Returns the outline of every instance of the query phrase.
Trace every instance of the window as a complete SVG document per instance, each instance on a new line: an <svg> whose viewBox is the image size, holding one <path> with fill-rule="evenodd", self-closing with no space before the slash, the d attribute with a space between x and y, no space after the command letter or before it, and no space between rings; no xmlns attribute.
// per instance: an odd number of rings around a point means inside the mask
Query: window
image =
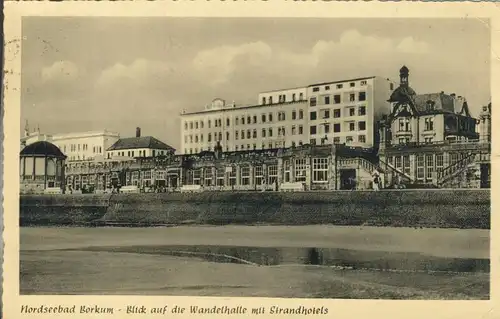
<svg viewBox="0 0 500 319"><path fill-rule="evenodd" d="M198 143L199 140L198 135L195 135L195 143Z"/></svg>
<svg viewBox="0 0 500 319"><path fill-rule="evenodd" d="M218 141L222 141L222 134L221 131L218 135Z"/></svg>
<svg viewBox="0 0 500 319"><path fill-rule="evenodd" d="M328 181L328 158L313 158L313 182L320 183L327 183Z"/></svg>
<svg viewBox="0 0 500 319"><path fill-rule="evenodd" d="M212 184L212 169L209 167L204 169L204 185L209 186L213 185Z"/></svg>
<svg viewBox="0 0 500 319"><path fill-rule="evenodd" d="M266 121L266 116L267 115L263 114L261 116L262 123L265 123Z"/></svg>
<svg viewBox="0 0 500 319"><path fill-rule="evenodd" d="M273 104L273 100L271 95L269 98L269 104Z"/></svg>
<svg viewBox="0 0 500 319"><path fill-rule="evenodd" d="M245 119L243 116L241 119L241 124L244 125L245 125Z"/></svg>
<svg viewBox="0 0 500 319"><path fill-rule="evenodd" d="M242 140L245 139L245 131L243 130L241 130L241 138Z"/></svg>
<svg viewBox="0 0 500 319"><path fill-rule="evenodd" d="M366 143L366 136L364 135L359 135L358 138L359 143Z"/></svg>
<svg viewBox="0 0 500 319"><path fill-rule="evenodd" d="M279 112L278 115L278 121L285 121L286 119L286 113L284 112Z"/></svg>
<svg viewBox="0 0 500 319"><path fill-rule="evenodd" d="M226 120L226 126L229 127L230 125L230 120L228 117Z"/></svg>
<svg viewBox="0 0 500 319"><path fill-rule="evenodd" d="M299 119L303 119L303 110L299 110Z"/></svg>
<svg viewBox="0 0 500 319"><path fill-rule="evenodd" d="M444 164L444 155L442 154L436 154L436 169L439 170L443 168Z"/></svg>
<svg viewBox="0 0 500 319"><path fill-rule="evenodd" d="M239 125L239 118L236 117L235 120L235 125Z"/></svg>
<svg viewBox="0 0 500 319"><path fill-rule="evenodd" d="M311 139L310 140L310 144L312 145L316 145L316 140L317 139L313 138Z"/></svg>
<svg viewBox="0 0 500 319"><path fill-rule="evenodd" d="M317 104L317 99L316 97L312 97L311 99L310 97L310 106L316 106Z"/></svg>
<svg viewBox="0 0 500 319"><path fill-rule="evenodd" d="M239 135L237 130L236 132L235 130L235 140L238 140L238 135Z"/></svg>
<svg viewBox="0 0 500 319"><path fill-rule="evenodd" d="M292 95L292 101L296 101L296 95L294 92Z"/></svg>
<svg viewBox="0 0 500 319"><path fill-rule="evenodd" d="M303 99L303 93L300 93L299 96L299 100L302 101Z"/></svg>
<svg viewBox="0 0 500 319"><path fill-rule="evenodd" d="M324 104L328 104L326 105L330 104L330 96L325 96L324 99Z"/></svg>
<svg viewBox="0 0 500 319"><path fill-rule="evenodd" d="M349 116L355 116L355 112L356 114L355 109L355 108L349 108Z"/></svg>
<svg viewBox="0 0 500 319"><path fill-rule="evenodd" d="M226 132L226 140L228 141L230 138L230 133L228 132Z"/></svg>
<svg viewBox="0 0 500 319"><path fill-rule="evenodd" d="M341 116L341 110L339 109L334 109L333 113L333 117L336 118L340 118Z"/></svg>
<svg viewBox="0 0 500 319"><path fill-rule="evenodd" d="M263 143L262 142L261 149L265 149L265 143Z"/></svg>
<svg viewBox="0 0 500 319"><path fill-rule="evenodd" d="M325 90L330 90L330 86L325 86Z"/></svg>
<svg viewBox="0 0 500 319"><path fill-rule="evenodd" d="M355 82L351 82L350 85L350 87L355 87Z"/></svg>
<svg viewBox="0 0 500 319"><path fill-rule="evenodd" d="M283 95L282 98L282 102L285 103L286 101L286 95Z"/></svg>
<svg viewBox="0 0 500 319"><path fill-rule="evenodd" d="M271 165L269 166L268 167L268 184L272 184L271 185L276 183L278 175L278 169L277 165ZM269 147L272 148L272 147L273 146Z"/></svg>
<svg viewBox="0 0 500 319"><path fill-rule="evenodd" d="M394 90L394 84L392 83L390 83L390 89L391 91Z"/></svg>
<svg viewBox="0 0 500 319"><path fill-rule="evenodd" d="M257 147L255 142L253 145L253 150L256 150Z"/></svg>
<svg viewBox="0 0 500 319"><path fill-rule="evenodd" d="M252 137L253 135L253 138L257 138L257 131L255 128L253 131Z"/></svg>
<svg viewBox="0 0 500 319"><path fill-rule="evenodd" d="M314 87L312 91L314 92L318 92L319 91L319 87Z"/></svg>
<svg viewBox="0 0 500 319"><path fill-rule="evenodd" d="M293 125L291 131L292 135L296 135L296 127L297 126Z"/></svg>
<svg viewBox="0 0 500 319"><path fill-rule="evenodd" d="M336 88L337 86L337 89L342 89L343 88L343 84L337 84Z"/></svg>
<svg viewBox="0 0 500 319"><path fill-rule="evenodd" d="M366 92L359 92L358 99L360 101L365 101L366 99Z"/></svg>
<svg viewBox="0 0 500 319"><path fill-rule="evenodd" d="M269 128L268 131L269 135L268 133L269 137L271 137L273 136L273 128Z"/></svg>
<svg viewBox="0 0 500 319"><path fill-rule="evenodd" d="M273 148L273 145L271 141L268 145L268 148L271 149Z"/></svg>
<svg viewBox="0 0 500 319"><path fill-rule="evenodd" d="M211 120L208 120L208 128L211 128Z"/></svg>
<svg viewBox="0 0 500 319"><path fill-rule="evenodd" d="M339 95L334 95L334 104L340 104L341 102L341 96Z"/></svg>
<svg viewBox="0 0 500 319"><path fill-rule="evenodd" d="M396 169L401 170L403 166L402 163L402 157L400 156L395 156L395 165Z"/></svg>
<svg viewBox="0 0 500 319"><path fill-rule="evenodd" d="M199 126L198 122L195 122L195 129L198 129L199 127Z"/></svg>
<svg viewBox="0 0 500 319"><path fill-rule="evenodd" d="M293 111L292 112L292 120L296 120L297 115L295 110Z"/></svg>
<svg viewBox="0 0 500 319"><path fill-rule="evenodd" d="M364 106L360 106L358 109L358 114L359 116L363 116L366 115L366 107Z"/></svg>
<svg viewBox="0 0 500 319"><path fill-rule="evenodd" d="M184 124L184 129L187 130L188 129L188 125L186 121Z"/></svg>
<svg viewBox="0 0 500 319"><path fill-rule="evenodd" d="M251 118L249 115L247 118L247 124L251 124Z"/></svg>
<svg viewBox="0 0 500 319"><path fill-rule="evenodd" d="M349 96L349 100L352 102L355 101L355 94L350 94Z"/></svg>
<svg viewBox="0 0 500 319"><path fill-rule="evenodd" d="M271 113L269 113L269 122L272 122L273 120L273 114Z"/></svg>
<svg viewBox="0 0 500 319"><path fill-rule="evenodd" d="M340 144L340 137L334 137L333 142L335 144Z"/></svg>
<svg viewBox="0 0 500 319"><path fill-rule="evenodd" d="M335 123L333 127L334 132L336 133L341 132L341 124L339 123Z"/></svg>
<svg viewBox="0 0 500 319"><path fill-rule="evenodd" d="M317 119L317 115L316 112L310 112L310 120L315 120Z"/></svg>
<svg viewBox="0 0 500 319"><path fill-rule="evenodd" d="M262 105L265 105L266 103L266 97L262 97Z"/></svg>
<svg viewBox="0 0 500 319"><path fill-rule="evenodd" d="M330 117L330 110L324 110L323 117L323 119L329 119Z"/></svg>
<svg viewBox="0 0 500 319"><path fill-rule="evenodd" d="M367 85L367 81L365 80L363 81L361 81L360 84L362 86L366 86Z"/></svg>
<svg viewBox="0 0 500 319"><path fill-rule="evenodd" d="M330 131L330 125L329 124L325 124L324 126L325 134L328 134Z"/></svg>
<svg viewBox="0 0 500 319"><path fill-rule="evenodd" d="M355 123L354 122L350 122L349 125L349 131L354 131L355 129Z"/></svg>
<svg viewBox="0 0 500 319"><path fill-rule="evenodd" d="M241 150L244 150L245 148L244 144L241 145Z"/></svg>
<svg viewBox="0 0 500 319"><path fill-rule="evenodd" d="M410 160L409 155L404 155L403 158L403 169L404 173L409 175L410 173Z"/></svg>
<svg viewBox="0 0 500 319"><path fill-rule="evenodd" d="M249 139L251 138L251 131L249 130L247 130L247 137L246 135L247 139Z"/></svg>
<svg viewBox="0 0 500 319"><path fill-rule="evenodd" d="M203 139L203 134L201 134L200 136L200 140L203 144L204 137Z"/></svg>
<svg viewBox="0 0 500 319"><path fill-rule="evenodd" d="M295 182L304 182L306 181L306 177L307 165L306 159L296 159L295 162L295 169L294 173L295 177Z"/></svg>
<svg viewBox="0 0 500 319"><path fill-rule="evenodd" d="M433 175L434 171L434 158L432 154L428 154L427 156L426 154L426 179L428 180L432 180Z"/></svg>
<svg viewBox="0 0 500 319"><path fill-rule="evenodd" d="M255 166L254 171L255 169L254 177L255 175L254 184L258 186L258 185L262 185L264 180L263 179L263 168L260 164L259 166Z"/></svg>
<svg viewBox="0 0 500 319"><path fill-rule="evenodd" d="M433 125L434 119L432 118L425 118L425 130L428 131L432 131L433 129Z"/></svg>
<svg viewBox="0 0 500 319"><path fill-rule="evenodd" d="M246 166L242 166L240 169L241 186L242 185L250 185L250 167Z"/></svg>
<svg viewBox="0 0 500 319"><path fill-rule="evenodd" d="M299 125L298 132L299 130L298 134L301 135L303 134L303 126L301 125Z"/></svg>
<svg viewBox="0 0 500 319"><path fill-rule="evenodd" d="M366 122L362 121L358 122L358 129L359 131L363 131L366 130Z"/></svg>
<svg viewBox="0 0 500 319"><path fill-rule="evenodd" d="M266 129L264 128L263 127L262 132L261 134L264 139L266 136Z"/></svg>
<svg viewBox="0 0 500 319"><path fill-rule="evenodd" d="M346 139L346 143L352 143L353 141L353 137L351 136L347 136Z"/></svg>
<svg viewBox="0 0 500 319"><path fill-rule="evenodd" d="M238 151L238 146L236 144L235 149L235 151Z"/></svg>
<svg viewBox="0 0 500 319"><path fill-rule="evenodd" d="M257 117L255 114L253 117L253 123L256 124L257 124Z"/></svg>
<svg viewBox="0 0 500 319"><path fill-rule="evenodd" d="M310 129L310 134L313 135L317 134L317 127L315 126L311 126Z"/></svg>

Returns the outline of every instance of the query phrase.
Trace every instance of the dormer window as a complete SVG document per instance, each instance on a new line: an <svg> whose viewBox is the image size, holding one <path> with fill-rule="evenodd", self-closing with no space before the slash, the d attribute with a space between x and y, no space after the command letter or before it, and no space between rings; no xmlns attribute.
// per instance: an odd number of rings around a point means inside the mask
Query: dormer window
<svg viewBox="0 0 500 319"><path fill-rule="evenodd" d="M426 110L428 111L432 111L434 110L435 102L431 100L430 100L426 102Z"/></svg>

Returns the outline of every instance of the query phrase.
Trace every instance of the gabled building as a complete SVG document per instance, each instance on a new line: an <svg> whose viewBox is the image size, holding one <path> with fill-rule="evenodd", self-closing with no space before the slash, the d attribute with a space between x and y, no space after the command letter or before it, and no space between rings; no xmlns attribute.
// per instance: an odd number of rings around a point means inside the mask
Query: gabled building
<svg viewBox="0 0 500 319"><path fill-rule="evenodd" d="M452 186L457 187L472 187L470 181L475 178L465 178L468 167L481 158L485 158L481 154L489 154L490 149L489 145L479 143L479 135L476 131L478 120L471 116L466 99L454 94L436 93L418 94L409 86L409 69L404 65L400 70L400 85L392 93L389 100L392 106L390 115L381 122L379 155L381 164L399 172L398 181L402 178L404 183L442 187L447 187L459 180L464 181ZM388 176L389 180L395 176Z"/></svg>
<svg viewBox="0 0 500 319"><path fill-rule="evenodd" d="M121 138L115 142L112 146L107 149L106 154L106 159L114 159L118 160L123 159L165 156L170 156L175 153L175 149L169 145L151 136L141 136L141 128L136 128L136 137L125 138Z"/></svg>

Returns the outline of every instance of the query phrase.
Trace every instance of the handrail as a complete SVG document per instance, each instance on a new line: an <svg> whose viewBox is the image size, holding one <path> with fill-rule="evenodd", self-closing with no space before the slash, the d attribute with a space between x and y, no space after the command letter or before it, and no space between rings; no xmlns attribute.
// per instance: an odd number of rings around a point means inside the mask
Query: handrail
<svg viewBox="0 0 500 319"><path fill-rule="evenodd" d="M441 184L445 182L451 177L453 177L456 173L461 171L465 168L471 163L472 163L476 155L477 154L471 153L470 152L467 156L451 164L437 172L438 185L439 184Z"/></svg>

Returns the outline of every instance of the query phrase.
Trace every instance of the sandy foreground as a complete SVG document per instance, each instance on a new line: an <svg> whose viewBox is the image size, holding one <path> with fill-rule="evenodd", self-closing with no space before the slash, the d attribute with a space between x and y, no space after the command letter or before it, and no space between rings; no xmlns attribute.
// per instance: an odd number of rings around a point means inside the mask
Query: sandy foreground
<svg viewBox="0 0 500 319"><path fill-rule="evenodd" d="M165 228L21 228L21 294L121 294L227 296L293 297L316 298L464 299L489 299L489 273L456 273L394 272L367 270L340 270L325 266L284 264L263 267L242 264L210 262L199 258L177 257L153 253L147 247L161 245L214 245L264 247L309 247L342 248L362 251L401 252L414 252L429 256L452 258L489 258L489 230L425 229L361 227L310 226L233 226L215 227L188 226ZM127 249L138 246L143 247L143 251Z"/></svg>

